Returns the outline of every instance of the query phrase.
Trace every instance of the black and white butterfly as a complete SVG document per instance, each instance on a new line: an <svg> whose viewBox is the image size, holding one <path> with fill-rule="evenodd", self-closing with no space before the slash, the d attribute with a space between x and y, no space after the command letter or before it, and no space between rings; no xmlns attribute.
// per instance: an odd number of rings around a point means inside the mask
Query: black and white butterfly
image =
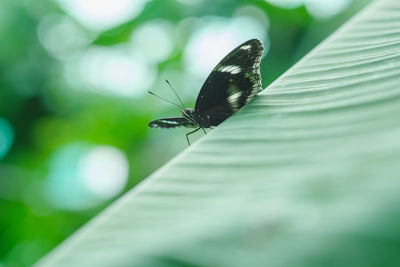
<svg viewBox="0 0 400 267"><path fill-rule="evenodd" d="M149 126L153 128L167 128L182 127L194 128L196 129L186 134L187 141L190 146L190 144L188 136L193 133L201 129L206 133L204 129L213 127L218 125L237 111L256 96L262 90L260 70L260 62L263 51L263 44L257 39L252 39L240 45L223 58L210 74L203 85L197 98L194 109L189 108L185 108L181 111L182 115L181 117L166 118L154 120L149 123Z"/></svg>

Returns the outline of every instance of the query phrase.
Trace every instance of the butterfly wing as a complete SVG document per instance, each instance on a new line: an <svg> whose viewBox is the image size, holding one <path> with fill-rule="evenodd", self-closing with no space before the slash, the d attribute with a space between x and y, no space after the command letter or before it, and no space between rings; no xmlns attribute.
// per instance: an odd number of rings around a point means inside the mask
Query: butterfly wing
<svg viewBox="0 0 400 267"><path fill-rule="evenodd" d="M216 126L234 113L258 94L262 90L260 70L260 62L263 51L263 46L260 40L252 39L239 46L222 59L220 63L215 67L205 82L201 89L195 104L195 110L199 113L209 117L211 126Z"/></svg>
<svg viewBox="0 0 400 267"><path fill-rule="evenodd" d="M193 122L183 117L175 117L171 118L166 118L154 120L149 123L149 126L153 128L166 128L185 127L191 128L198 127Z"/></svg>

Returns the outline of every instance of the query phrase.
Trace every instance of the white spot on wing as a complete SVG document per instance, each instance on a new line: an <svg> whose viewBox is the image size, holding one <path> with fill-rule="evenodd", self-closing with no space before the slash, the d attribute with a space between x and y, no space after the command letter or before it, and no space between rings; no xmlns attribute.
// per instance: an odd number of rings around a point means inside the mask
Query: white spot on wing
<svg viewBox="0 0 400 267"><path fill-rule="evenodd" d="M232 74L236 74L241 72L241 70L240 66L232 65L228 65L226 66L220 66L215 70L222 72L228 72Z"/></svg>
<svg viewBox="0 0 400 267"><path fill-rule="evenodd" d="M180 124L176 121L165 120L161 120L162 123L170 124L175 125L177 125Z"/></svg>
<svg viewBox="0 0 400 267"><path fill-rule="evenodd" d="M242 94L242 92L240 91L238 91L228 97L227 99L229 103L234 110L236 110L240 108L239 105L239 100Z"/></svg>
<svg viewBox="0 0 400 267"><path fill-rule="evenodd" d="M240 49L247 50L251 48L251 45L245 45L241 47L240 48Z"/></svg>

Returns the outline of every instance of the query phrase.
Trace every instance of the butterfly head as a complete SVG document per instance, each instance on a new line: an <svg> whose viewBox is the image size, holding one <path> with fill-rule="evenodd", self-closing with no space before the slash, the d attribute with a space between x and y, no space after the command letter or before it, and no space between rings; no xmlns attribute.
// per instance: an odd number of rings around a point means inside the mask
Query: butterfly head
<svg viewBox="0 0 400 267"><path fill-rule="evenodd" d="M200 124L199 123L197 119L196 112L194 109L190 108L184 108L181 112L182 116L190 121L196 125Z"/></svg>
<svg viewBox="0 0 400 267"><path fill-rule="evenodd" d="M181 112L184 117L193 117L193 113L195 112L194 109L190 108L184 108Z"/></svg>

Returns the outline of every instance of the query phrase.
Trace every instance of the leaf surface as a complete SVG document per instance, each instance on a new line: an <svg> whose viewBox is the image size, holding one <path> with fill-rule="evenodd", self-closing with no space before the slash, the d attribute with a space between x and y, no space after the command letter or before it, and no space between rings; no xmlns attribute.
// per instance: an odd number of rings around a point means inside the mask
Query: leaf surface
<svg viewBox="0 0 400 267"><path fill-rule="evenodd" d="M347 23L264 91L243 109L175 158L107 209L39 262L37 266L277 266L399 266L400 230L400 0L382 0L375 2Z"/></svg>

